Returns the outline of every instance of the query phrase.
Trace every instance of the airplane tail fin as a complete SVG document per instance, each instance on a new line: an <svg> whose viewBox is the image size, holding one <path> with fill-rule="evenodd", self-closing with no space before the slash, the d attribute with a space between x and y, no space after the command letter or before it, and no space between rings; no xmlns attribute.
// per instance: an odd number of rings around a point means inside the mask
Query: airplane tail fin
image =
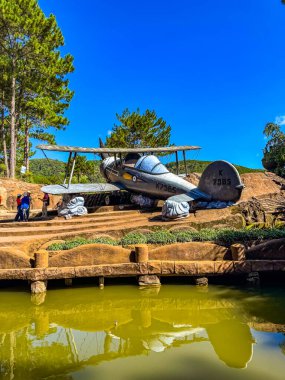
<svg viewBox="0 0 285 380"><path fill-rule="evenodd" d="M107 153L101 153L100 155L102 160L107 159L105 158L109 157L109 154ZM105 148L105 146L101 138L99 138L99 144L100 148Z"/></svg>
<svg viewBox="0 0 285 380"><path fill-rule="evenodd" d="M229 201L236 202L240 197L244 186L242 182L239 174L236 168L231 164L229 162L220 160L221 161L216 161L208 165L202 174L198 185L198 189L212 197L212 200L221 201Z"/></svg>

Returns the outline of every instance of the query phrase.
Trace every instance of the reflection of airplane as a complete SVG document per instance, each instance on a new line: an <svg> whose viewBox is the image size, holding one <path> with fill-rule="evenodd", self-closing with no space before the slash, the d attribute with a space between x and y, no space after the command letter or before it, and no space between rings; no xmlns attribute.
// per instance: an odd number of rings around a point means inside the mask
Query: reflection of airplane
<svg viewBox="0 0 285 380"><path fill-rule="evenodd" d="M179 176L178 152L182 150L183 154L186 176L187 170L185 156L185 151L201 149L196 146L189 146L154 148L135 148L131 149L119 148L105 148L100 139L100 148L85 148L65 146L49 145L39 145L37 149L52 151L69 152L69 157L65 179L63 185L50 185L42 187L42 191L52 194L104 193L108 194L115 192L119 193L123 190L133 194L140 194L151 199L170 199L177 202L200 200L209 201L214 200L218 201L233 202L239 199L243 186L238 173L234 166L225 161L216 161L209 165L202 174L199 184L196 186ZM106 184L101 183L95 184L72 184L71 182L75 167L76 157L78 153L88 153L99 154L102 159L100 169L107 182ZM176 153L176 174L171 173L160 161L153 153ZM106 204L110 198L106 197Z"/></svg>

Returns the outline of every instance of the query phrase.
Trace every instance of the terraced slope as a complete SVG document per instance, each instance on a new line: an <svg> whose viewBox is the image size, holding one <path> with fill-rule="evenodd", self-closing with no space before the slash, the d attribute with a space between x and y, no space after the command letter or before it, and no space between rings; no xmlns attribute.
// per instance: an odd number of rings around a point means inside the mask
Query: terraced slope
<svg viewBox="0 0 285 380"><path fill-rule="evenodd" d="M175 221L170 221L166 222L161 219L161 211L148 212L137 210L115 211L108 211L89 214L83 217L75 217L69 220L61 218L56 218L45 221L36 220L28 222L8 222L0 223L0 241L1 247L10 246L18 246L28 241L34 241L41 240L43 242L56 239L71 238L77 236L98 236L103 234L118 238L130 231L141 229L151 229L155 226L161 226L167 229L175 227L190 226L199 228L206 227L216 224L224 225L224 223L231 223L239 227L242 218L238 215L232 215L229 209L224 210L201 210L195 214L191 214L188 218Z"/></svg>

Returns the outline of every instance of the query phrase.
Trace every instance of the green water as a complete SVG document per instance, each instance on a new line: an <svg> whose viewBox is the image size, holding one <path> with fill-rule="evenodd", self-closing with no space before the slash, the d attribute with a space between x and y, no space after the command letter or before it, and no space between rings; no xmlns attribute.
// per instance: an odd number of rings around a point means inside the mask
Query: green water
<svg viewBox="0 0 285 380"><path fill-rule="evenodd" d="M0 290L0 379L50 379L54 380L133 379L139 380L148 379L212 379L254 379L263 380L285 379L285 289L275 288L256 291L248 291L215 286L206 291L200 291L193 286L179 285L165 285L159 289L140 290L135 286L119 286L107 286L103 291L95 287L72 288L57 290L49 290L44 302L41 298L31 299L30 293Z"/></svg>

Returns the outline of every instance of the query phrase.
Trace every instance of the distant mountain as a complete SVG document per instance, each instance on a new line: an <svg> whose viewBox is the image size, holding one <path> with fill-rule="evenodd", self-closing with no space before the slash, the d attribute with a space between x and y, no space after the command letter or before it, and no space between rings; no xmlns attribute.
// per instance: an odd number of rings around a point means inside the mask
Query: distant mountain
<svg viewBox="0 0 285 380"><path fill-rule="evenodd" d="M186 160L188 172L202 173L205 169L212 161L189 160ZM258 172L264 172L264 170L262 169L253 169L246 167L234 164L239 173L240 174ZM176 162L171 162L165 165L171 171L175 172L176 168ZM179 161L179 170L180 174L185 172L184 166L184 162L183 161Z"/></svg>
<svg viewBox="0 0 285 380"><path fill-rule="evenodd" d="M49 159L31 159L30 162L30 172L31 172L36 175L51 176L56 175L60 176L64 176L66 165L65 163L59 160Z"/></svg>
<svg viewBox="0 0 285 380"><path fill-rule="evenodd" d="M59 160L48 159L30 159L30 170L26 180L33 183L49 184L53 184L62 183L64 179L66 171L66 163ZM101 161L97 160L90 160L86 162L90 165L87 165L80 170L80 175L78 174L79 168L78 170L77 164L80 165L80 161L77 159L75 168L75 174L72 181L74 183L79 182L83 183L94 182L104 182L104 178L101 176L99 167Z"/></svg>

